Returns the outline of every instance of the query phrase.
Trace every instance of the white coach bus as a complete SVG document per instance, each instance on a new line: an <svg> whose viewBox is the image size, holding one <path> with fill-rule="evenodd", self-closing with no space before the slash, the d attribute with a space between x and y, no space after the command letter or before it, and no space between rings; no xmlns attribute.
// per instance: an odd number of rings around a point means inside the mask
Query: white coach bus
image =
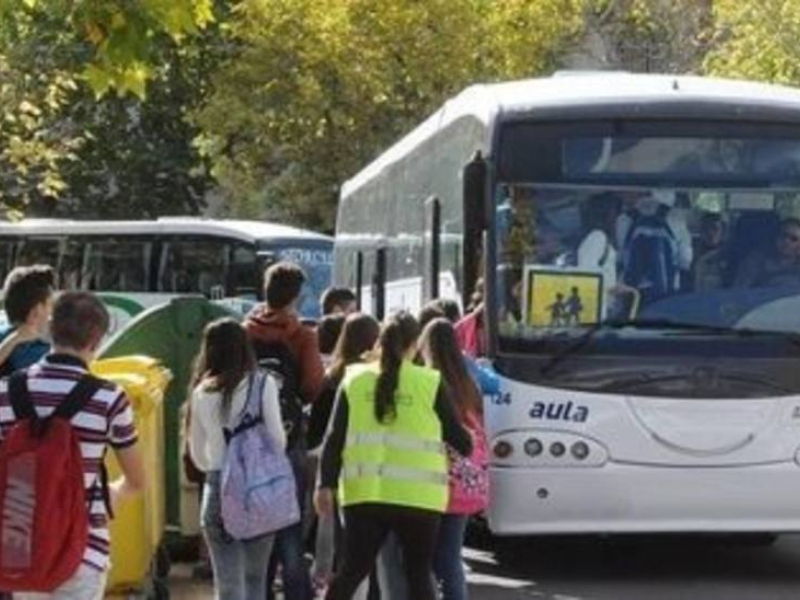
<svg viewBox="0 0 800 600"><path fill-rule="evenodd" d="M440 294L468 299L481 277L484 290L483 318L488 357L501 379L502 392L485 403L491 450L492 501L487 519L497 535L639 532L800 532L800 125L800 91L759 84L686 77L597 73L471 87L457 96L343 186L337 225L334 280L361 290L362 303L379 315L400 307L414 309Z"/></svg>
<svg viewBox="0 0 800 600"><path fill-rule="evenodd" d="M41 263L54 266L61 289L84 289L98 292L112 311L114 331L144 309L164 302L166 298L186 294L201 294L213 300L233 299L248 306L260 298L264 267L277 260L290 260L301 265L309 277L300 306L302 317L313 319L319 315L319 295L329 285L332 265L332 241L330 237L308 231L266 222L177 217L154 220L122 221L24 220L16 223L0 223L0 279L16 266Z"/></svg>

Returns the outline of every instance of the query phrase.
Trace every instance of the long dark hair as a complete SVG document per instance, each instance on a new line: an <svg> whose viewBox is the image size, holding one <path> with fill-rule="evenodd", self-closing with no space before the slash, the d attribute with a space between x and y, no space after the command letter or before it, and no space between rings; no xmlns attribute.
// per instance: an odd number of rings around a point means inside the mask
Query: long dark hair
<svg viewBox="0 0 800 600"><path fill-rule="evenodd" d="M195 363L192 384L193 388L205 382L207 390L219 392L222 397L222 416L229 414L233 393L242 380L255 369L256 362L253 350L242 325L233 318L222 318L209 323L205 328L200 350Z"/></svg>
<svg viewBox="0 0 800 600"><path fill-rule="evenodd" d="M419 327L415 318L409 312L401 311L388 317L384 322L379 338L380 360L380 370L375 391L374 403L375 417L379 423L388 423L396 417L396 407L395 394L399 381L400 370L405 354L414 346L419 334Z"/></svg>
<svg viewBox="0 0 800 600"><path fill-rule="evenodd" d="M439 371L450 392L451 399L458 413L463 417L470 413L481 414L482 410L482 402L478 388L469 373L463 356L460 350L453 325L446 318L439 318L429 323L422 332L420 345L422 355L427 365Z"/></svg>
<svg viewBox="0 0 800 600"><path fill-rule="evenodd" d="M380 324L372 316L362 313L354 313L347 317L333 353L331 365L326 374L327 379L338 384L344 376L347 366L360 361L365 353L373 349L380 334Z"/></svg>

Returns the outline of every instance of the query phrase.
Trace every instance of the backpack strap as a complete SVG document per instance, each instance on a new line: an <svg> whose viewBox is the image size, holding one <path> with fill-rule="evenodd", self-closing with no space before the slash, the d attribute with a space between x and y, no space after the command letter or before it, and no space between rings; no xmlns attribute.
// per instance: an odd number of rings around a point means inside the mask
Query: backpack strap
<svg viewBox="0 0 800 600"><path fill-rule="evenodd" d="M99 379L89 374L84 374L65 398L51 415L52 418L61 418L67 420L71 420L77 413L81 411L94 395L103 385Z"/></svg>
<svg viewBox="0 0 800 600"><path fill-rule="evenodd" d="M263 404L261 400L263 395L263 390L266 373L260 369L256 369L248 378L248 388L246 394L244 405L238 415L233 428L229 427L223 426L223 434L226 445L229 444L232 438L242 431L263 422Z"/></svg>
<svg viewBox="0 0 800 600"><path fill-rule="evenodd" d="M16 420L29 420L36 422L40 419L30 399L27 381L27 372L23 370L13 372L9 379L8 390L10 403Z"/></svg>
<svg viewBox="0 0 800 600"><path fill-rule="evenodd" d="M244 410L255 417L259 421L263 421L263 391L267 375L262 369L256 369L251 377L250 385Z"/></svg>

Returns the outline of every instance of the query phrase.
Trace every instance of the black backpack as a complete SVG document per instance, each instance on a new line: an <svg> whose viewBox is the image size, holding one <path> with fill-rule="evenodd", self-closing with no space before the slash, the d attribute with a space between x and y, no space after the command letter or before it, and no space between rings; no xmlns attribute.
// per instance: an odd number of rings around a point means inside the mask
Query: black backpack
<svg viewBox="0 0 800 600"><path fill-rule="evenodd" d="M259 366L267 371L276 381L279 391L279 398L282 418L287 438L287 450L302 448L305 437L306 427L306 419L300 394L300 373L296 360L287 346L281 342L272 342L268 343L254 340L253 345Z"/></svg>

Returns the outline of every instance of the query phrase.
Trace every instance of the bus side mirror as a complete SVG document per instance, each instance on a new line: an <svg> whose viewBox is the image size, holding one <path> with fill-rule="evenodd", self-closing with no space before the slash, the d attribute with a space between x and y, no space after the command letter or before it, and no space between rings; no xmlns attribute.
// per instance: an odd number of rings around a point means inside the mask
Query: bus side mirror
<svg viewBox="0 0 800 600"><path fill-rule="evenodd" d="M486 196L487 174L487 165L480 151L476 151L475 156L463 167L463 205L465 230L484 231L487 227L486 211L487 207Z"/></svg>
<svg viewBox="0 0 800 600"><path fill-rule="evenodd" d="M487 229L487 212L488 208L487 197L487 165L480 151L476 151L472 159L464 166L462 174L463 191L462 204L463 213L462 276L462 299L464 308L469 305L478 278L481 261L483 232Z"/></svg>

